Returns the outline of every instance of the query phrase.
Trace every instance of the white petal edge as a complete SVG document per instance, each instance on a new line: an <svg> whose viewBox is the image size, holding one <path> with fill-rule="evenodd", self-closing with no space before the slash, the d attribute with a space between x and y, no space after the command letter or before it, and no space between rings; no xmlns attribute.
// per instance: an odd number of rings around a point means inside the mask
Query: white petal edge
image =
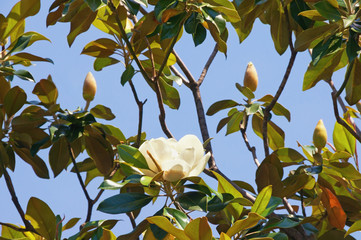
<svg viewBox="0 0 361 240"><path fill-rule="evenodd" d="M209 152L200 159L198 161L193 167L192 169L188 175L188 177L194 176L198 176L205 168L208 161L211 156L211 153Z"/></svg>

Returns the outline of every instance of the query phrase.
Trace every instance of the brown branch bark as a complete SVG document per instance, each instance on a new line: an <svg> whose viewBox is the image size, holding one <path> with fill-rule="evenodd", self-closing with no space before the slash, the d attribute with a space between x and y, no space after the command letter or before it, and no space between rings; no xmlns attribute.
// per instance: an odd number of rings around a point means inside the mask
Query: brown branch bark
<svg viewBox="0 0 361 240"><path fill-rule="evenodd" d="M1 162L1 165L3 172L6 184L9 192L11 196L12 201L18 212L25 226L24 232L25 231L30 231L34 233L38 234L37 232L31 223L25 218L25 214L18 200L11 178L6 169ZM6 226L11 227L10 225L6 224L0 224Z"/></svg>
<svg viewBox="0 0 361 240"><path fill-rule="evenodd" d="M218 45L216 44L212 52L205 65L199 78L197 82L198 85L201 86L210 66L216 56L218 52Z"/></svg>
<svg viewBox="0 0 361 240"><path fill-rule="evenodd" d="M256 149L255 147L250 145L246 132L249 118L247 115L244 120L245 121L244 126L245 127L240 126L240 131L246 145L247 149L251 152L254 162L258 168L260 165L260 164L256 154Z"/></svg>

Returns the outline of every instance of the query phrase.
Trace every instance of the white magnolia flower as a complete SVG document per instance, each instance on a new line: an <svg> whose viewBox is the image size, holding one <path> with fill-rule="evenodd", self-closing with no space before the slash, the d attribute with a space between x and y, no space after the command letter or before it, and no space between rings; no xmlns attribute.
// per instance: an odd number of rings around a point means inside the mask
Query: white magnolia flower
<svg viewBox="0 0 361 240"><path fill-rule="evenodd" d="M202 143L200 141L195 135L186 135L177 142L175 139L165 139L163 137L146 141L140 146L139 150L145 158L148 164L150 170L142 170L144 174L152 177L156 175L158 172L163 171L163 179L172 182L179 180L186 177L197 176L203 171L211 155L209 152L205 155Z"/></svg>

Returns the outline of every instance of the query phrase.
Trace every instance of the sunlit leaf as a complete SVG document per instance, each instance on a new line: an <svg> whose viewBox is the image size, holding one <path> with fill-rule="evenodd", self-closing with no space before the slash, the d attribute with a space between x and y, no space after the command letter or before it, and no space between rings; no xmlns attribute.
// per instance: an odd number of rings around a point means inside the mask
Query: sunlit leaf
<svg viewBox="0 0 361 240"><path fill-rule="evenodd" d="M355 152L356 140L354 136L345 128L340 124L336 122L334 127L333 136L333 141L334 145L338 152L339 151L345 151L353 155Z"/></svg>
<svg viewBox="0 0 361 240"><path fill-rule="evenodd" d="M191 240L185 233L184 231L177 228L171 223L170 223L168 219L162 216L154 216L152 217L148 217L147 220L150 223L155 224L162 229L171 234L179 239L184 240Z"/></svg>
<svg viewBox="0 0 361 240"><path fill-rule="evenodd" d="M342 230L344 227L346 222L347 216L344 211L339 201L335 195L327 188L321 186L322 190L321 199L322 203L326 209L327 213L328 213L327 217L331 225L336 228Z"/></svg>
<svg viewBox="0 0 361 240"><path fill-rule="evenodd" d="M149 169L148 165L144 157L139 150L131 146L123 144L121 144L117 146L119 157L124 161L128 163L130 163L134 166L138 168L147 169Z"/></svg>
<svg viewBox="0 0 361 240"><path fill-rule="evenodd" d="M28 203L25 217L31 222L37 232L42 236L47 239L53 239L55 238L56 226L56 218L54 214L47 204L41 200L37 198L33 197L31 197Z"/></svg>
<svg viewBox="0 0 361 240"><path fill-rule="evenodd" d="M184 231L187 236L192 240L211 240L212 238L212 233L211 229L209 225L206 217L200 217L202 218L197 218L193 220L185 227Z"/></svg>
<svg viewBox="0 0 361 240"><path fill-rule="evenodd" d="M263 188L262 190L257 197L256 200L251 209L251 213L252 212L259 214L262 214L263 212L266 208L270 200L272 193L272 185L270 185L268 186Z"/></svg>
<svg viewBox="0 0 361 240"><path fill-rule="evenodd" d="M352 68L350 69L350 73L346 86L346 100L350 105L354 105L355 104L360 100L361 100L361 62L360 58L355 58L353 61Z"/></svg>
<svg viewBox="0 0 361 240"><path fill-rule="evenodd" d="M65 137L61 137L58 141L54 142L49 152L49 162L55 177L58 175L67 167L71 160L67 141Z"/></svg>
<svg viewBox="0 0 361 240"><path fill-rule="evenodd" d="M111 109L102 105L98 104L90 110L90 112L94 117L103 119L107 120L111 120L115 118L115 116L112 112Z"/></svg>
<svg viewBox="0 0 361 240"><path fill-rule="evenodd" d="M55 104L58 96L58 91L55 85L52 81L46 79L42 79L36 84L32 92L32 93L37 95L39 99L39 100L45 104Z"/></svg>
<svg viewBox="0 0 361 240"><path fill-rule="evenodd" d="M258 224L259 221L265 218L258 214L253 212L250 212L247 217L247 218L241 220L237 220L228 230L226 234L230 237L234 236L236 234L241 231L248 229Z"/></svg>

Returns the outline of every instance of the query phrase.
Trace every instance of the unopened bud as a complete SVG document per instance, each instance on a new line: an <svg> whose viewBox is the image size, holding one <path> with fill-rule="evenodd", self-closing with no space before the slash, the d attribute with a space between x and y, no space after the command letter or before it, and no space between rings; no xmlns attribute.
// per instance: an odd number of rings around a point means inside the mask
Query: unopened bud
<svg viewBox="0 0 361 240"><path fill-rule="evenodd" d="M83 87L83 98L87 101L91 101L93 100L96 93L97 88L96 81L92 73L90 72L89 71L85 79Z"/></svg>
<svg viewBox="0 0 361 240"><path fill-rule="evenodd" d="M327 141L327 133L326 129L322 120L319 120L314 131L313 136L313 142L315 147L317 147L319 152L326 145Z"/></svg>
<svg viewBox="0 0 361 240"><path fill-rule="evenodd" d="M255 92L257 88L258 84L258 75L255 67L252 62L249 62L247 66L247 68L244 77L244 83L243 81L244 86L249 88L252 92Z"/></svg>

